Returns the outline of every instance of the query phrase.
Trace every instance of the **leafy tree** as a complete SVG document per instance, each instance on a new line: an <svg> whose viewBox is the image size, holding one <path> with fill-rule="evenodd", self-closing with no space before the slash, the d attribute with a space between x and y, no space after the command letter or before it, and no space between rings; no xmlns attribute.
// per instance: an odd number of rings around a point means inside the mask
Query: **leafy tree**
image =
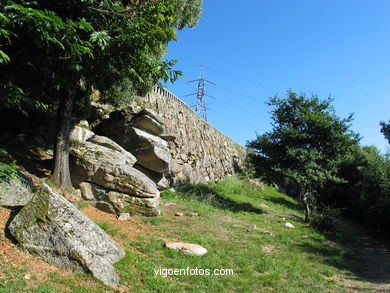
<svg viewBox="0 0 390 293"><path fill-rule="evenodd" d="M357 196L359 205L359 211L362 215L365 221L373 225L384 227L389 230L388 226L390 222L390 157L381 155L378 149L373 146L367 146L362 148L365 159L365 165L359 169L362 178L358 184L360 192Z"/></svg>
<svg viewBox="0 0 390 293"><path fill-rule="evenodd" d="M192 27L196 25L200 16L202 9L201 10L203 0L177 0L176 12L175 21L175 26L181 29L187 26Z"/></svg>
<svg viewBox="0 0 390 293"><path fill-rule="evenodd" d="M201 1L186 1L160 0L153 1L105 0L75 0L53 1L4 0L0 4L0 107L16 108L22 111L32 107L42 107L48 103L58 110L57 135L55 154L54 178L65 188L71 188L68 157L69 149L69 134L74 113L74 105L81 106L85 105L92 89L99 90L103 101L114 104L125 103L128 99L122 95L119 100L115 95L115 91L126 89L130 97L135 94L146 94L160 79L174 81L181 73L173 70L174 60L162 60L168 42L176 39L175 27L193 26L200 15L200 8L194 12L190 18L187 12L197 6L187 6L186 2L201 4ZM180 2L186 8L181 10Z"/></svg>
<svg viewBox="0 0 390 293"><path fill-rule="evenodd" d="M359 137L349 129L352 115L345 119L338 118L331 104L331 98L321 101L315 96L308 98L303 94L297 94L288 90L287 97L282 99L277 97L271 98L268 105L275 107L272 111L273 127L272 131L267 132L262 135L258 135L256 140L248 142L247 146L255 151L250 157L258 175L270 183L275 182L298 189L300 198L305 203L305 221L310 220L310 207L315 201L319 189L328 182L341 182L342 178L337 176L338 167L344 156L350 152L351 148L357 144Z"/></svg>
<svg viewBox="0 0 390 293"><path fill-rule="evenodd" d="M389 123L385 123L384 121L381 121L380 124L382 126L381 131L385 137L389 142L390 144L390 121L389 119Z"/></svg>

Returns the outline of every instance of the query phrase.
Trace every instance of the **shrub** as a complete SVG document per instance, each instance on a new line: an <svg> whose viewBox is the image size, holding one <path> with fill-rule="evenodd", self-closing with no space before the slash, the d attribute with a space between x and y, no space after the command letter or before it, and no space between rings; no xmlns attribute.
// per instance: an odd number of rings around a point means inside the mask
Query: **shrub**
<svg viewBox="0 0 390 293"><path fill-rule="evenodd" d="M336 225L337 217L339 217L341 213L341 209L334 208L327 206L322 206L320 207L316 207L312 212L310 219L310 224L314 227L322 231L327 231L332 230L334 229Z"/></svg>

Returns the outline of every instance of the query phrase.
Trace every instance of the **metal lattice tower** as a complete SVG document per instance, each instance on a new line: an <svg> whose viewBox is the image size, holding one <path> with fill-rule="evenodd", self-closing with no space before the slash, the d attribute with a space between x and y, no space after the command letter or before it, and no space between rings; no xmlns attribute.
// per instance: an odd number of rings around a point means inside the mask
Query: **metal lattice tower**
<svg viewBox="0 0 390 293"><path fill-rule="evenodd" d="M197 93L186 95L186 97L188 96L197 95L197 100L195 108L196 113L204 120L207 121L207 109L206 104L204 100L204 96L209 96L209 95L205 93L205 82L207 82L211 84L216 85L215 83L209 81L204 78L203 66L201 64L200 71L200 78L196 80L189 81L189 83L198 81L198 88Z"/></svg>

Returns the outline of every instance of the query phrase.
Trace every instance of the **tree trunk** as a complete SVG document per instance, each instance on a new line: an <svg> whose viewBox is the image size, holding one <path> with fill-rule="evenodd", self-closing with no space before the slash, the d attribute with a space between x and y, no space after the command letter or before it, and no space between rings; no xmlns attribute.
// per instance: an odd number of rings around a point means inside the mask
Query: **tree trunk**
<svg viewBox="0 0 390 293"><path fill-rule="evenodd" d="M73 94L68 92L67 93L61 92L60 103L58 110L57 118L56 137L56 143L54 155L55 159L54 164L54 169L53 176L56 182L64 189L72 189L73 187L71 181L69 165L69 149L70 147L69 138L72 122Z"/></svg>
<svg viewBox="0 0 390 293"><path fill-rule="evenodd" d="M306 192L303 188L300 192L300 195L301 199L305 206L305 212L304 210L305 216L305 222L309 222L310 221L311 211L310 209L308 196L309 196L308 192Z"/></svg>
<svg viewBox="0 0 390 293"><path fill-rule="evenodd" d="M311 213L309 205L306 201L305 204L305 221L306 223L310 222Z"/></svg>

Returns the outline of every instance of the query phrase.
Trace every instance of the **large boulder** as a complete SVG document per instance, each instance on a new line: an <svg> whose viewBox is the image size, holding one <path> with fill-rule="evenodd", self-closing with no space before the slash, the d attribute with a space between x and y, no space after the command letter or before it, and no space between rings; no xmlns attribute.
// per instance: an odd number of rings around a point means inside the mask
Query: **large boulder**
<svg viewBox="0 0 390 293"><path fill-rule="evenodd" d="M9 230L22 247L32 254L36 255L57 266L63 268L73 271L89 271L97 278L106 284L114 286L119 285L119 278L113 266L113 264L123 258L125 254L122 248L114 241L98 226L91 220L82 213L71 203L48 186L44 185L40 191L15 217L9 225Z"/></svg>
<svg viewBox="0 0 390 293"><path fill-rule="evenodd" d="M138 128L143 129L149 132L154 135L158 136L162 134L163 134L164 130L163 128L163 124L160 117L153 110L147 109L143 109L135 118L133 122L133 125Z"/></svg>
<svg viewBox="0 0 390 293"><path fill-rule="evenodd" d="M154 182L141 172L132 167L136 161L135 157L114 142L107 138L96 135L85 142L72 147L71 152L71 167L72 179L78 184L85 181L94 183L107 189L116 191L141 197L155 197L160 195Z"/></svg>
<svg viewBox="0 0 390 293"><path fill-rule="evenodd" d="M131 152L136 148L157 145L166 145L166 142L158 137L163 134L163 124L160 117L153 111L149 109L134 109L130 107L128 109L115 111L110 114L109 118L103 121L99 130L101 134L112 139L126 149Z"/></svg>
<svg viewBox="0 0 390 293"><path fill-rule="evenodd" d="M108 136L136 157L138 164L149 170L162 174L168 173L170 169L171 153L168 147L168 141L172 141L176 138L168 133L164 133L164 125L160 116L152 110L148 109L138 109L128 108L128 109L112 112L109 119L105 120L102 124L100 130L102 134Z"/></svg>
<svg viewBox="0 0 390 293"><path fill-rule="evenodd" d="M151 134L143 130L133 127L132 126L129 130L129 134L131 138L126 145L126 148L129 149L134 150L138 148L149 147L154 146L158 146L162 148L167 148L168 146L167 141L157 136Z"/></svg>
<svg viewBox="0 0 390 293"><path fill-rule="evenodd" d="M159 201L159 196L152 198L148 198L132 196L128 194L117 192L103 188L93 183L84 182L80 184L81 193L84 199L93 201L98 208L110 213L113 213L118 215L126 213L133 215L152 216L156 216L160 214Z"/></svg>
<svg viewBox="0 0 390 293"><path fill-rule="evenodd" d="M153 181L158 186L156 187L160 190L165 189L169 187L171 183L171 178L169 174L163 174L155 172L144 167L136 163L133 167L140 171Z"/></svg>
<svg viewBox="0 0 390 293"><path fill-rule="evenodd" d="M91 131L83 127L77 126L76 126L71 130L70 135L70 140L75 141L83 142L94 136L94 133Z"/></svg>
<svg viewBox="0 0 390 293"><path fill-rule="evenodd" d="M142 166L155 172L160 173L165 173L169 172L171 157L170 152L168 148L163 148L159 146L154 146L150 147L136 149L133 153L137 159L137 163Z"/></svg>

